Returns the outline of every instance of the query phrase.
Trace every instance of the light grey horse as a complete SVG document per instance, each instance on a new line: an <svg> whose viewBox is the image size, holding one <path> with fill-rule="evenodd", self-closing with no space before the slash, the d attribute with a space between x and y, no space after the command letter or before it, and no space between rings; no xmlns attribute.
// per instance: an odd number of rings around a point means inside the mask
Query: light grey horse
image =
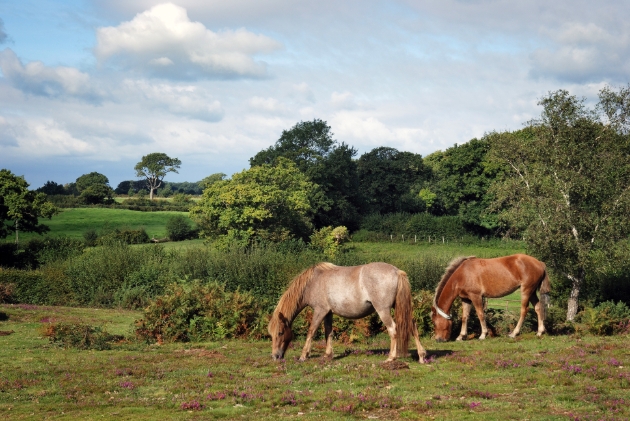
<svg viewBox="0 0 630 421"><path fill-rule="evenodd" d="M332 358L332 330L333 314L352 319L364 318L376 311L386 327L391 339L390 353L387 361L393 361L397 356L407 356L410 334L414 337L419 357L419 362L423 363L426 352L420 343L417 328L413 319L411 291L409 282L405 272L387 263L372 263L364 265L348 267L337 266L330 263L319 263L304 271L293 280L281 298L271 318L268 329L272 339L272 356L274 360L283 358L293 336L291 329L292 323L299 313L308 305L313 309L313 317L300 359L302 362L309 356L313 337L320 324L324 321L326 345L326 357ZM391 315L391 308L395 308L395 321Z"/></svg>

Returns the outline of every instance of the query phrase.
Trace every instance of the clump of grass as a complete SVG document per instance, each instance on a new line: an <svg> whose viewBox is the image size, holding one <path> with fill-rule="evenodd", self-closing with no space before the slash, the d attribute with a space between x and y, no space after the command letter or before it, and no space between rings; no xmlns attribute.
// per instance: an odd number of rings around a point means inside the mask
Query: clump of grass
<svg viewBox="0 0 630 421"><path fill-rule="evenodd" d="M90 349L99 350L104 350L111 349L112 343L122 341L124 336L110 334L101 327L83 324L69 323L51 323L44 328L43 335L49 338L51 343L66 348L72 348L84 350Z"/></svg>

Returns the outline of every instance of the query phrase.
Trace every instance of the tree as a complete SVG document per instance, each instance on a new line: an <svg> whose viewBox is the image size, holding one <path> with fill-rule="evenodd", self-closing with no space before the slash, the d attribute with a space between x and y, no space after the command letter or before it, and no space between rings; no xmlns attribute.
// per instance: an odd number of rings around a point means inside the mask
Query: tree
<svg viewBox="0 0 630 421"><path fill-rule="evenodd" d="M385 214L399 212L418 212L425 210L424 203L417 195L419 188L414 194L413 187L419 185L428 178L430 173L423 163L422 156L409 152L401 152L391 147L379 147L361 156L358 161L358 172L360 189L364 196L365 206L364 214L374 213Z"/></svg>
<svg viewBox="0 0 630 421"><path fill-rule="evenodd" d="M530 122L526 128L518 132L494 133L489 137L493 159L508 165L512 170L490 189L497 196L492 208L499 211L500 220L510 229L523 234L532 253L565 278L570 284L567 313L567 320L573 320L577 312L579 294L587 277L600 267L613 259L617 242L627 239L630 232L630 158L630 86L616 92L607 87L599 93L599 103L595 109L588 109L583 101L563 90L550 93L539 102L543 109L540 118Z"/></svg>
<svg viewBox="0 0 630 421"><path fill-rule="evenodd" d="M91 173L80 176L75 183L76 188L80 194L80 197L88 204L99 204L111 200L114 192L109 185L109 181L106 176L97 172L91 172Z"/></svg>
<svg viewBox="0 0 630 421"><path fill-rule="evenodd" d="M150 154L143 156L141 161L137 163L135 167L137 178L146 178L146 184L149 189L150 198L152 201L154 191L161 186L163 178L170 172L176 172L177 174L182 162L176 158L171 158L164 153L150 153Z"/></svg>
<svg viewBox="0 0 630 421"><path fill-rule="evenodd" d="M6 238L12 230L16 235L16 244L19 239L18 231L27 232L35 232L41 234L49 230L47 226L39 223L39 218L50 218L58 212L58 209L51 203L46 200L46 195L40 192L30 191L28 189L29 184L21 177L16 176L10 171L6 169L0 169L0 238Z"/></svg>
<svg viewBox="0 0 630 421"><path fill-rule="evenodd" d="M222 173L215 173L208 176L201 180L198 184L202 190L219 181L221 181L225 179L226 178L226 174Z"/></svg>
<svg viewBox="0 0 630 421"><path fill-rule="evenodd" d="M67 194L65 189L64 186L53 181L47 181L44 185L36 190L38 192L45 193L43 194L50 195L63 195Z"/></svg>
<svg viewBox="0 0 630 421"><path fill-rule="evenodd" d="M312 218L315 210L313 204L318 193L318 186L310 181L292 162L284 158L278 158L274 166L267 164L256 166L236 174L229 180L218 181L205 189L202 197L190 211L191 216L201 228L201 235L210 238L220 238L224 241L236 241L242 244L248 244L257 239L280 241L296 237L306 239L313 230Z"/></svg>
<svg viewBox="0 0 630 421"><path fill-rule="evenodd" d="M435 153L425 158L425 162L431 163L433 174L433 187L440 203L436 204L445 214L459 215L468 226L482 232L497 228L496 215L489 214L484 211L492 201L492 196L487 192L499 173L505 170L499 162L491 162L486 158L490 145L486 138L479 139L475 138L464 144L452 146L445 151Z"/></svg>
<svg viewBox="0 0 630 421"><path fill-rule="evenodd" d="M339 144L333 137L330 126L324 121L317 119L312 121L300 122L288 130L284 130L278 141L272 146L256 154L249 162L252 167L264 164L273 165L280 156L292 161L306 176L320 187L322 192L321 201L318 205L319 210L314 219L315 226L319 228L330 225L334 226L343 225L348 227L352 230L358 228L359 210L361 206L357 169L357 165L353 158L358 153L355 149L343 143Z"/></svg>

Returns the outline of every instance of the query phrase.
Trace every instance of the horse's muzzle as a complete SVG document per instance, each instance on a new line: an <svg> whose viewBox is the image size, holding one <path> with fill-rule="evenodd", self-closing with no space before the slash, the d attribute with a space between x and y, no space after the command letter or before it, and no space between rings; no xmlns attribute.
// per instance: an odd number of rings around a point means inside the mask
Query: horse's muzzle
<svg viewBox="0 0 630 421"><path fill-rule="evenodd" d="M439 343L446 342L446 339L440 338L436 338L435 341Z"/></svg>

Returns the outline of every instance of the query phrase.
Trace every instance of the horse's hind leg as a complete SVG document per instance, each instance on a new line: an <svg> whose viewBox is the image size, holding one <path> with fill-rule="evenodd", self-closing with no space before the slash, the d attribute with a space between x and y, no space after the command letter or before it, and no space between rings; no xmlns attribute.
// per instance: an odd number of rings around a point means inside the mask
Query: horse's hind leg
<svg viewBox="0 0 630 421"><path fill-rule="evenodd" d="M533 306L535 310L538 317L538 325L537 336L541 336L545 332L544 319L544 313L543 302L539 300L535 293L533 293L529 300Z"/></svg>
<svg viewBox="0 0 630 421"><path fill-rule="evenodd" d="M396 341L397 335L396 328L397 330L396 324L391 316L389 307L388 309L376 309L377 312L384 326L386 326L389 335L391 340L390 351L387 361L392 361L396 358L397 352L397 348Z"/></svg>
<svg viewBox="0 0 630 421"><path fill-rule="evenodd" d="M455 340L460 341L466 337L467 333L467 324L471 309L471 302L466 299L462 299L462 315L460 335Z"/></svg>
<svg viewBox="0 0 630 421"><path fill-rule="evenodd" d="M325 357L332 359L333 355L332 342L333 320L333 315L331 311L324 317L324 325L326 345L326 352Z"/></svg>
<svg viewBox="0 0 630 421"><path fill-rule="evenodd" d="M300 361L305 361L308 356L309 356L312 344L312 339L314 335L322 321L324 319L328 312L324 310L319 309L315 309L312 320L307 333L307 337L305 343L302 353L300 357Z"/></svg>

